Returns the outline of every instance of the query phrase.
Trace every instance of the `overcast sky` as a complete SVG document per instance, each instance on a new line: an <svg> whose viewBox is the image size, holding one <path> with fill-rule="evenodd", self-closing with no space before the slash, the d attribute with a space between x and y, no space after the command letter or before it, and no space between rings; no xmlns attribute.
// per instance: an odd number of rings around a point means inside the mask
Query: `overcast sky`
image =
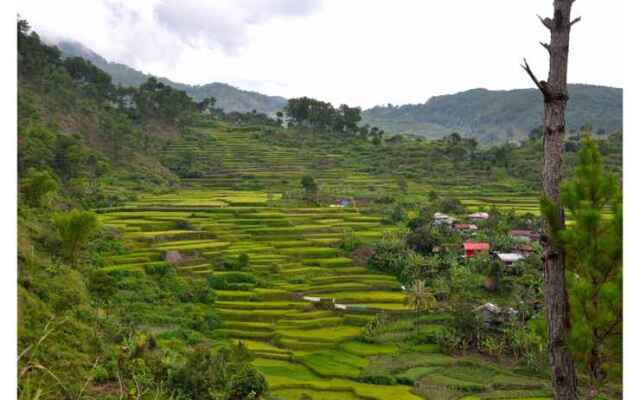
<svg viewBox="0 0 640 400"><path fill-rule="evenodd" d="M552 0L133 0L122 2L115 0L50 1L40 0L20 0L18 12L41 34L59 38L70 38L81 42L109 60L124 63L142 71L184 83L201 84L217 81L268 94L292 97L305 95L333 102L369 107L379 104L422 103L432 96L453 93L473 88L504 89L533 87L519 65L525 55L539 78L545 79L548 65L546 52L537 42L548 41L548 33L535 15L551 16ZM569 81L621 87L623 83L622 0L577 0L574 5L574 16L582 16L582 21L572 29Z"/></svg>

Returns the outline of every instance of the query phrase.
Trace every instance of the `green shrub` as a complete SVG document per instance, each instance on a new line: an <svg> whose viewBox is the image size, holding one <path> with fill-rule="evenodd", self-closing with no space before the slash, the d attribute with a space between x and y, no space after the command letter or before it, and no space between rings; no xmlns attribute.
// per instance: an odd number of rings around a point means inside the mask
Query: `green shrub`
<svg viewBox="0 0 640 400"><path fill-rule="evenodd" d="M49 303L55 312L63 312L76 306L89 303L89 297L85 287L84 281L82 275L78 272L67 267L66 270L56 274L48 279L46 286L46 294Z"/></svg>
<svg viewBox="0 0 640 400"><path fill-rule="evenodd" d="M207 280L209 285L212 289L223 290L231 287L235 284L246 284L255 285L257 282L256 278L251 274L242 272L234 272L226 272L214 275L209 276Z"/></svg>
<svg viewBox="0 0 640 400"><path fill-rule="evenodd" d="M397 384L397 380L395 377L387 375L370 375L366 376L361 376L356 379L360 382L378 385L393 385Z"/></svg>
<svg viewBox="0 0 640 400"><path fill-rule="evenodd" d="M308 175L304 175L301 179L301 185L307 197L312 197L317 195L319 189L317 184L312 176Z"/></svg>
<svg viewBox="0 0 640 400"><path fill-rule="evenodd" d="M41 171L39 172L32 172L29 177L25 179L25 183L23 184L21 189L24 194L25 201L32 207L40 207L45 203L48 197L58 189L58 184L56 178L49 171Z"/></svg>
<svg viewBox="0 0 640 400"><path fill-rule="evenodd" d="M65 213L56 213L53 217L53 221L56 228L62 239L63 254L71 261L76 262L80 251L90 238L99 228L99 222L97 216L92 212L75 209Z"/></svg>
<svg viewBox="0 0 640 400"><path fill-rule="evenodd" d="M345 229L343 233L343 237L338 246L344 251L351 252L362 245L362 241L355 236L352 229Z"/></svg>
<svg viewBox="0 0 640 400"><path fill-rule="evenodd" d="M267 384L265 379L250 363L253 357L241 341L237 346L223 347L216 351L204 346L196 347L192 353L188 355L187 362L171 376L171 386L187 397L202 400L241 400L249 398L252 392L255 399L262 397L267 390Z"/></svg>
<svg viewBox="0 0 640 400"><path fill-rule="evenodd" d="M434 230L430 224L424 225L413 231L408 234L406 240L407 246L419 253L426 255L432 254L434 247L438 246L440 242L436 234L434 234Z"/></svg>
<svg viewBox="0 0 640 400"><path fill-rule="evenodd" d="M175 222L175 228L179 230L193 230L195 229L193 224L188 220L179 220Z"/></svg>
<svg viewBox="0 0 640 400"><path fill-rule="evenodd" d="M108 301L117 291L117 281L108 271L100 270L95 270L90 273L88 287L93 295L102 302Z"/></svg>
<svg viewBox="0 0 640 400"><path fill-rule="evenodd" d="M368 260L368 267L374 270L392 274L396 276L400 276L404 270L405 264L406 246L403 240L397 236L387 236L375 244L373 255Z"/></svg>
<svg viewBox="0 0 640 400"><path fill-rule="evenodd" d="M95 383L105 383L109 381L111 377L108 371L104 366L98 365L94 369L93 373Z"/></svg>
<svg viewBox="0 0 640 400"><path fill-rule="evenodd" d="M396 376L396 382L397 384L413 386L415 384L415 380L409 377L402 376L398 376L397 378Z"/></svg>
<svg viewBox="0 0 640 400"><path fill-rule="evenodd" d="M224 277L216 276L210 276L208 279L208 286L215 290L224 290L229 289L229 285L225 278Z"/></svg>
<svg viewBox="0 0 640 400"><path fill-rule="evenodd" d="M401 205L396 205L392 210L389 216L389 221L394 224L398 223L403 222L407 219L407 214L404 209Z"/></svg>
<svg viewBox="0 0 640 400"><path fill-rule="evenodd" d="M241 270L248 268L249 264L249 256L245 253L243 253L238 256L236 263L235 262L236 269Z"/></svg>
<svg viewBox="0 0 640 400"><path fill-rule="evenodd" d="M459 214L465 214L465 208L459 199L453 198L445 198L440 201L439 206L439 211L444 213Z"/></svg>
<svg viewBox="0 0 640 400"><path fill-rule="evenodd" d="M267 383L265 377L253 367L244 367L237 373L232 376L229 383L230 389L227 398L231 400L259 399L261 395L267 391Z"/></svg>
<svg viewBox="0 0 640 400"><path fill-rule="evenodd" d="M206 334L210 332L215 329L220 328L222 324L220 319L215 312L209 310L205 312L206 313L193 315L189 324L189 327L192 329Z"/></svg>
<svg viewBox="0 0 640 400"><path fill-rule="evenodd" d="M171 270L175 272L175 268L171 265L167 263L161 263L159 264L148 264L144 266L144 270L146 274L154 276L158 276L160 277L165 276L171 272Z"/></svg>
<svg viewBox="0 0 640 400"><path fill-rule="evenodd" d="M192 281L192 302L207 304L211 305L215 303L216 299L216 294L214 290L209 286L208 282L196 281Z"/></svg>

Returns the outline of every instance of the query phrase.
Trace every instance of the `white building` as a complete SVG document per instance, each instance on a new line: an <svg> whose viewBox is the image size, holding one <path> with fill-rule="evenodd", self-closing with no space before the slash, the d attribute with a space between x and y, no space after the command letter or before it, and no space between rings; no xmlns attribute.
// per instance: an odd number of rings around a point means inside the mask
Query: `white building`
<svg viewBox="0 0 640 400"><path fill-rule="evenodd" d="M497 257L507 266L511 266L514 263L520 260L525 258L522 254L514 253L497 253Z"/></svg>
<svg viewBox="0 0 640 400"><path fill-rule="evenodd" d="M486 220L489 218L489 214L485 212L477 212L469 215L469 219L474 220Z"/></svg>

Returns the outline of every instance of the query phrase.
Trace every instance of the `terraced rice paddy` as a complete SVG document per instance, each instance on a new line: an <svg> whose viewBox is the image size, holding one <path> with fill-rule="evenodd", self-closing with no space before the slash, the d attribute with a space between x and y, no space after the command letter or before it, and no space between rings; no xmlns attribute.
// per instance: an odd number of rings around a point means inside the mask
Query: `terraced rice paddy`
<svg viewBox="0 0 640 400"><path fill-rule="evenodd" d="M347 147L333 146L323 148L328 145L320 142L310 147L288 147L265 142L256 137L257 133L198 128L210 140L204 144L192 144L187 142L170 146L165 152L174 154L182 150L190 149L203 159L213 159L220 162L222 168L214 174L198 178L184 179L185 183L196 188L204 188L242 190L263 190L282 193L299 190L299 180L305 174L312 174L324 193L357 198L380 195L398 194L398 176L421 164L425 156L424 151L414 145L408 147L368 148L359 148L355 151ZM494 205L501 209L514 208L519 212L538 212L538 194L522 185L518 180L508 179L499 183L487 178L485 172L467 168L455 174L455 180L440 177L437 173L425 173L407 181L409 194L418 198L423 197L431 190L442 196L457 197L472 210L479 207L489 208ZM379 161L387 154L393 154L395 164L388 166L386 174L374 174L362 168Z"/></svg>
<svg viewBox="0 0 640 400"><path fill-rule="evenodd" d="M297 189L300 176L316 165L317 159L301 150L264 145L246 133L213 131L211 145L197 148L201 157L215 157L223 162L224 170L218 174L185 181L189 187L171 194L145 195L123 207L100 211L102 223L119 229L130 252L110 257L106 269L114 273L139 274L173 256L178 273L195 280L215 279L225 286L217 289L215 309L224 324L211 333L221 341L241 341L256 354L255 366L267 377L272 394L278 399L299 400L304 394L316 400L361 399L399 400L461 398L461 393L472 393L464 399L522 399L547 398L548 390L542 382L474 361L461 360L438 353L433 347L401 349L392 341L412 331L410 326L388 334L389 339L372 344L354 340L363 333L363 328L378 312L407 313L405 294L394 277L373 273L355 264L336 246L348 233L365 242L373 242L387 231L399 228L381 224L382 218L365 207L334 208L327 206L303 207L286 200L286 193ZM340 156L321 154L331 167L314 169L316 180L340 195L397 190L396 178L368 175L348 166ZM449 186L440 193L458 193L470 210L491 203L506 207L516 205L524 212L536 209L537 199L509 193L480 197L477 192ZM362 378L379 374L396 377L401 384L366 384ZM429 185L410 182L410 193L422 196L429 190ZM228 270L246 254L249 264L240 270ZM152 328L170 329L172 316L168 316ZM175 151L190 144L178 144L166 151ZM439 321L422 328L437 330Z"/></svg>
<svg viewBox="0 0 640 400"><path fill-rule="evenodd" d="M184 261L177 263L178 272L194 279L205 279L211 276L232 278L240 273L252 275L254 281L232 290L217 290L216 309L224 321L224 325L214 333L222 339L243 341L258 357L256 363L268 377L272 388L286 398L298 388L354 396L376 392L377 386L348 381L359 375L359 371L367 362L366 358L337 349L342 343L349 343L361 333L361 326L378 311L385 309L401 311L405 309L403 292L393 277L371 273L340 254L331 244L341 240L345 227L369 241L381 236L386 229L372 218L364 216L354 209L318 208L286 208L272 204L278 197L256 192L202 191L192 190L176 194L145 197L126 207L100 214L104 223L120 229L127 244L135 250L129 254L111 257L109 271L144 272L146 267L163 263L167 252L178 252ZM248 268L240 272L231 272L216 264L216 260L235 260L241 254L246 254L250 259ZM324 309L308 299L331 298L345 306L346 310ZM409 386L383 388L395 398L417 398L409 393ZM176 228L184 221L188 221L189 230ZM344 369L337 356L348 362Z"/></svg>

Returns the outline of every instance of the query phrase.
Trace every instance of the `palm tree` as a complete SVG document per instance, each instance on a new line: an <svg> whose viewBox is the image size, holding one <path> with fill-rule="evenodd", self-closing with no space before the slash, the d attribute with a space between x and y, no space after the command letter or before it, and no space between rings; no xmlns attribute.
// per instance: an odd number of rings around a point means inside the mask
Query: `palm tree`
<svg viewBox="0 0 640 400"><path fill-rule="evenodd" d="M411 306L411 308L416 312L416 319L415 323L416 327L416 336L419 336L419 321L420 313L433 308L437 301L431 290L425 286L424 280L418 280L420 279L414 281L414 283L410 289L405 301L406 304Z"/></svg>

